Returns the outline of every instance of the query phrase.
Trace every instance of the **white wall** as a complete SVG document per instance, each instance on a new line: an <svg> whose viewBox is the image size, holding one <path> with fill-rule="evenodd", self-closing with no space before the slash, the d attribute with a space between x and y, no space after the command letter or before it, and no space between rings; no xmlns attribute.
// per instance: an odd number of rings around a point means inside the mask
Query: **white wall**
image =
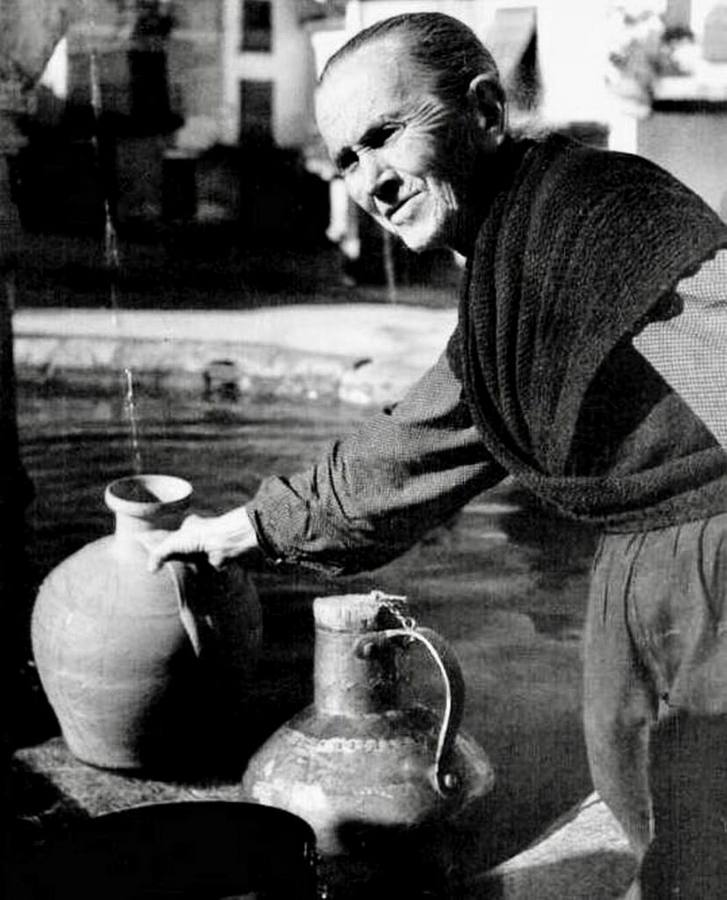
<svg viewBox="0 0 727 900"><path fill-rule="evenodd" d="M182 93L182 111L185 118L184 127L174 136L177 147L192 150L203 149L222 140L224 130L225 110L222 97L221 14L222 0L176 0L175 11L176 20L169 44L168 57L168 73L172 91Z"/></svg>
<svg viewBox="0 0 727 900"><path fill-rule="evenodd" d="M542 114L546 121L558 123L569 121L607 121L610 116L610 100L605 82L606 64L608 55L606 27L608 0L540 0L538 14L538 49L544 92Z"/></svg>
<svg viewBox="0 0 727 900"><path fill-rule="evenodd" d="M358 0L350 0L347 6L346 21L347 32L353 33L387 17L409 12L425 12L434 11L444 13L460 19L470 26L482 38L492 21L497 6L520 6L535 5L524 0L504 0L500 3L495 0L422 0L367 0L363 3Z"/></svg>
<svg viewBox="0 0 727 900"><path fill-rule="evenodd" d="M298 21L296 0L273 0L272 16L273 40L272 52L240 52L241 38L241 0L224 0L223 57L224 61L223 94L225 129L225 140L229 143L237 143L239 131L239 84L241 80L268 80L273 82L273 133L276 143L283 147L300 146L312 133L313 109L312 97L315 78L313 55L309 37Z"/></svg>
<svg viewBox="0 0 727 900"><path fill-rule="evenodd" d="M727 5L726 0L692 0L691 19L691 26L698 41L702 41L706 17L715 7Z"/></svg>
<svg viewBox="0 0 727 900"><path fill-rule="evenodd" d="M39 80L40 85L49 89L58 99L67 99L69 90L68 38L64 36L57 44Z"/></svg>
<svg viewBox="0 0 727 900"><path fill-rule="evenodd" d="M723 114L662 112L653 114L639 123L637 149L639 153L664 167L701 195L708 204L724 215L727 209L727 117Z"/></svg>
<svg viewBox="0 0 727 900"><path fill-rule="evenodd" d="M611 115L610 102L605 83L605 68L608 50L606 22L609 0L365 0L350 0L347 7L346 31L352 33L388 16L406 12L437 11L455 16L468 24L481 39L485 40L497 10L512 7L535 7L537 11L538 48L544 92L543 119L559 123L573 120L590 121L607 121Z"/></svg>

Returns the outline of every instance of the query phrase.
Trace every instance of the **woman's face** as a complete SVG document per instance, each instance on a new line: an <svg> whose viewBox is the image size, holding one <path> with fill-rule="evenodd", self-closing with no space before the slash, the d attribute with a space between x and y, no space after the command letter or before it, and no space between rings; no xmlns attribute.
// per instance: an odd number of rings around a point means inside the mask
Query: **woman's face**
<svg viewBox="0 0 727 900"><path fill-rule="evenodd" d="M420 251L444 246L458 249L471 216L470 187L482 145L478 133L482 125L468 107L453 109L435 94L431 81L411 59L401 38L389 37L365 46L333 66L318 91L316 109L320 132L353 200L389 231L399 236L411 250Z"/></svg>

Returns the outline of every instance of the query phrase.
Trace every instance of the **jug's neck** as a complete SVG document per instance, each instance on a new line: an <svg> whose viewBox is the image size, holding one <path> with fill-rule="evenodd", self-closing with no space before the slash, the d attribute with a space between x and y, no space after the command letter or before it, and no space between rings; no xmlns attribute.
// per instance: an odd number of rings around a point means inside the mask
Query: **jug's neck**
<svg viewBox="0 0 727 900"><path fill-rule="evenodd" d="M182 517L178 511L168 513L158 512L149 516L137 516L115 511L115 529L114 534L118 543L123 543L141 533L159 529L173 530L179 527Z"/></svg>
<svg viewBox="0 0 727 900"><path fill-rule="evenodd" d="M375 652L369 655L361 655L360 648L365 635L360 633L340 632L317 628L314 665L314 703L320 712L330 715L352 716L370 713L377 713L399 707L399 680L396 662L396 652L393 645L377 646Z"/></svg>

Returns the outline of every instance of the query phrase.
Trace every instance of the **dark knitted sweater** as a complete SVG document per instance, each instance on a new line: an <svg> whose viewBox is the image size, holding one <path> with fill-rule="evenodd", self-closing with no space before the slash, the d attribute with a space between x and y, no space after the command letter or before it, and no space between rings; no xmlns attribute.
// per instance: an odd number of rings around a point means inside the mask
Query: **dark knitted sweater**
<svg viewBox="0 0 727 900"><path fill-rule="evenodd" d="M622 531L659 527L727 510L727 456L700 420L632 347L629 339L652 319L674 314L675 285L727 243L727 226L692 192L661 169L637 157L587 148L557 136L541 142L513 146L514 170L505 187L494 193L470 258L462 296L459 326L449 351L464 383L468 404L487 448L497 462L542 498L567 514Z"/></svg>

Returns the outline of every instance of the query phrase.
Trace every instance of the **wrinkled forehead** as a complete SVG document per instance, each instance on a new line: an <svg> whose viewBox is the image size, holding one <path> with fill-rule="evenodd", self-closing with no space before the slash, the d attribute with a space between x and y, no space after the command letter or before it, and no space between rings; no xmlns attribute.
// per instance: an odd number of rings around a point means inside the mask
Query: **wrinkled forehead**
<svg viewBox="0 0 727 900"><path fill-rule="evenodd" d="M377 120L397 113L411 103L422 88L422 81L428 81L411 58L405 43L400 37L389 36L365 45L339 61L330 69L316 93L316 119L323 138L329 146L356 142L358 136Z"/></svg>

